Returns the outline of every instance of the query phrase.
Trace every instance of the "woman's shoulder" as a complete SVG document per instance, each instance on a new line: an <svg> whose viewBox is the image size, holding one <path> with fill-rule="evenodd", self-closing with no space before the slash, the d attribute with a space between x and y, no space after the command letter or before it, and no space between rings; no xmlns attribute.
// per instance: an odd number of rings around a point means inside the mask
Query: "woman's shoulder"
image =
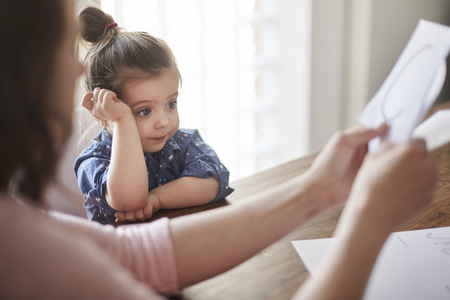
<svg viewBox="0 0 450 300"><path fill-rule="evenodd" d="M23 223L28 223L31 218L36 218L36 214L34 214L32 209L31 209L24 203L14 199L8 195L4 194L0 194L0 222L2 222L0 230L8 228L15 227L14 225L18 225L22 226ZM11 223L7 226L3 226L8 223Z"/></svg>

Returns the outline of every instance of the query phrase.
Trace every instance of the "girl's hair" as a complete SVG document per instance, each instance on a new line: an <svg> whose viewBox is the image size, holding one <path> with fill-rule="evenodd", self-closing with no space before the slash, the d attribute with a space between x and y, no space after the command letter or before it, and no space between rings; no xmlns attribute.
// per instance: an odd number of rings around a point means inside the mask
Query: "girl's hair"
<svg viewBox="0 0 450 300"><path fill-rule="evenodd" d="M53 177L60 154L61 149L52 135L52 126L49 121L56 118L64 128L67 136L70 132L70 126L71 120L64 120L56 110L57 105L55 97L50 94L53 84L55 57L62 40L65 29L65 14L64 9L65 1L55 0L26 0L22 1L10 0L1 0L0 5L0 138L1 143L0 152L0 190L8 191L12 185L22 195L26 196L32 201L41 202L45 187Z"/></svg>
<svg viewBox="0 0 450 300"><path fill-rule="evenodd" d="M129 80L160 75L162 71L169 68L173 68L178 71L176 60L170 48L164 41L145 32L129 32L124 30L116 25L112 17L104 12L99 8L93 6L83 9L79 15L80 22L82 26L82 43L88 49L85 60L86 60L85 88L89 91L93 90L97 87L110 90L116 93L120 99L122 86ZM86 139L86 135L91 135L90 129L80 128L80 138L81 142ZM78 118L78 125L81 127L86 126L86 121L81 114Z"/></svg>

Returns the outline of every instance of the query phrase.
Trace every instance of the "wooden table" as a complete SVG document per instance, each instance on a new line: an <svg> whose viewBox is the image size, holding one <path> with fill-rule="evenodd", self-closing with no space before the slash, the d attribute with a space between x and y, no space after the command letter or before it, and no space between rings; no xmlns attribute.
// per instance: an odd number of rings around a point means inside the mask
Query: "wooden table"
<svg viewBox="0 0 450 300"><path fill-rule="evenodd" d="M259 253L234 269L213 278L184 289L181 296L173 299L209 299L224 299L228 300L241 299L290 299L297 289L309 274L300 258L291 244L292 240L324 238L331 237L339 219L342 207L327 212L298 228L282 239ZM210 209L245 201L250 196L264 191L306 171L314 160L315 154L307 157L301 158L274 168L234 182L230 185L236 189L227 199L214 204L204 205L198 207L157 212L151 220L164 216L173 217ZM432 152L439 172L434 201L427 211L422 214L415 220L400 230L407 230L424 229L428 228L450 226L450 143Z"/></svg>

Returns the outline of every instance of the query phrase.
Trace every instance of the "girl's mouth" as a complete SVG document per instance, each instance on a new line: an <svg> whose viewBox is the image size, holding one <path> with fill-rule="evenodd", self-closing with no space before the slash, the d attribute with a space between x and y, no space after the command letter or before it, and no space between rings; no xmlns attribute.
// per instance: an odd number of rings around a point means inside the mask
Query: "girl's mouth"
<svg viewBox="0 0 450 300"><path fill-rule="evenodd" d="M153 138L151 139L157 142L161 142L164 141L164 140L166 136L162 136L157 138Z"/></svg>

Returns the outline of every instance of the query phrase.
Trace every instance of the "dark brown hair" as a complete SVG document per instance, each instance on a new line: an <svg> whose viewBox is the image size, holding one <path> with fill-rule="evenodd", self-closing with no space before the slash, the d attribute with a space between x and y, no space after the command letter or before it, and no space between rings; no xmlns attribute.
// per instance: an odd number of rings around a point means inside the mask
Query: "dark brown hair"
<svg viewBox="0 0 450 300"><path fill-rule="evenodd" d="M0 5L0 138L0 190L8 191L11 185L11 179L16 178L14 185L19 193L30 198L30 200L40 202L46 185L53 177L60 152L57 148L53 139L49 121L54 115L54 100L50 97L56 53L61 42L65 30L64 15L64 1L58 0L21 0L1 0Z"/></svg>

